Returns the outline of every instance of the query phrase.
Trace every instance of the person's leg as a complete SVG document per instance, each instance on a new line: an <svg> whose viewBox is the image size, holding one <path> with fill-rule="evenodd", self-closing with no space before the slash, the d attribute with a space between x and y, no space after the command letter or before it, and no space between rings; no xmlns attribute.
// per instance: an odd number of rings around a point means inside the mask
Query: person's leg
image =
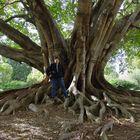
<svg viewBox="0 0 140 140"><path fill-rule="evenodd" d="M66 98L68 95L65 87L64 80L65 79L61 78L59 80L59 84L63 93L63 94Z"/></svg>
<svg viewBox="0 0 140 140"><path fill-rule="evenodd" d="M57 86L58 82L56 79L52 79L51 82L51 87L52 85L51 90L51 96L53 99L56 95Z"/></svg>

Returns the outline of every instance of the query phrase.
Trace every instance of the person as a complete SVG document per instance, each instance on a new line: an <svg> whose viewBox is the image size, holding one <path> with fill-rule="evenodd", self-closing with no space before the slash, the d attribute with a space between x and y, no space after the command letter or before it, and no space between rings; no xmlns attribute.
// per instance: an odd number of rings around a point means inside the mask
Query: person
<svg viewBox="0 0 140 140"><path fill-rule="evenodd" d="M64 71L63 67L60 63L60 61L58 57L55 57L54 62L55 63L53 63L46 69L46 73L49 78L50 78L51 84L51 97L53 100L56 96L56 92L59 85L61 89L65 98L69 97L68 96L65 86L64 80L63 76L64 78Z"/></svg>

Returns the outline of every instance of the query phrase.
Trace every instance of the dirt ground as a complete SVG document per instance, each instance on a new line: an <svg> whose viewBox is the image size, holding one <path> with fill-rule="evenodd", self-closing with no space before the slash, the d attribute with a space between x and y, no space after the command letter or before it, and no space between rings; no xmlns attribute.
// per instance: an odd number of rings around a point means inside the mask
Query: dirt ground
<svg viewBox="0 0 140 140"><path fill-rule="evenodd" d="M99 127L100 125L101 124L93 123L87 121L82 124L78 122L78 116L73 114L69 112L64 111L62 105L48 105L50 106L45 106L49 114L48 116L44 116L44 115L39 113L35 113L29 110L27 111L23 110L18 111L15 115L4 116L0 116L0 140L59 140L65 134L71 135L66 139L71 140L99 140L99 136L95 136L94 133L95 129ZM123 120L120 120L122 124L120 124L116 122L113 127L113 130L108 132L107 134L109 140L140 140L140 119L136 119L138 120L134 123L131 123L127 120L121 119ZM71 127L67 127L69 126L67 125L71 123L72 123Z"/></svg>

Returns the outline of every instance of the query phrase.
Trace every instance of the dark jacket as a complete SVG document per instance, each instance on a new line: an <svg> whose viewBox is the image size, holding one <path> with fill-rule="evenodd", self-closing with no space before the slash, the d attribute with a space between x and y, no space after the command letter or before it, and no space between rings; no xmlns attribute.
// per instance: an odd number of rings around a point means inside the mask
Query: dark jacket
<svg viewBox="0 0 140 140"><path fill-rule="evenodd" d="M63 67L59 62L58 67L58 71L57 68L57 64L55 63L53 63L47 68L46 73L50 78L51 79L55 79L64 77L64 71Z"/></svg>

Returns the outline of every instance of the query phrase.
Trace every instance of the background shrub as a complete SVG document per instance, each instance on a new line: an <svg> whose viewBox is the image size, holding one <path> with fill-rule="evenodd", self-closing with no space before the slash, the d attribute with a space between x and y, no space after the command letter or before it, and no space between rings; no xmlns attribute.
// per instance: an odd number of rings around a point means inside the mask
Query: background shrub
<svg viewBox="0 0 140 140"><path fill-rule="evenodd" d="M13 67L12 80L26 81L28 74L32 71L32 67L31 67L25 63L20 63L10 59L8 59L8 63Z"/></svg>
<svg viewBox="0 0 140 140"><path fill-rule="evenodd" d="M1 91L12 89L17 89L25 87L29 86L28 85L26 82L22 81L18 81L14 80L15 81L11 81L6 83L1 83L0 86L0 91Z"/></svg>
<svg viewBox="0 0 140 140"><path fill-rule="evenodd" d="M12 76L13 70L12 66L7 63L0 63L0 85L2 83L9 82L10 81Z"/></svg>
<svg viewBox="0 0 140 140"><path fill-rule="evenodd" d="M137 88L137 85L136 84L129 81L117 79L112 80L108 81L114 86L117 88L121 89L125 89L128 90Z"/></svg>
<svg viewBox="0 0 140 140"><path fill-rule="evenodd" d="M43 74L39 71L33 68L31 73L27 76L27 83L30 84L34 84L40 82L43 78Z"/></svg>
<svg viewBox="0 0 140 140"><path fill-rule="evenodd" d="M140 69L135 69L133 70L129 73L128 78L129 81L133 81L134 83L140 87Z"/></svg>

